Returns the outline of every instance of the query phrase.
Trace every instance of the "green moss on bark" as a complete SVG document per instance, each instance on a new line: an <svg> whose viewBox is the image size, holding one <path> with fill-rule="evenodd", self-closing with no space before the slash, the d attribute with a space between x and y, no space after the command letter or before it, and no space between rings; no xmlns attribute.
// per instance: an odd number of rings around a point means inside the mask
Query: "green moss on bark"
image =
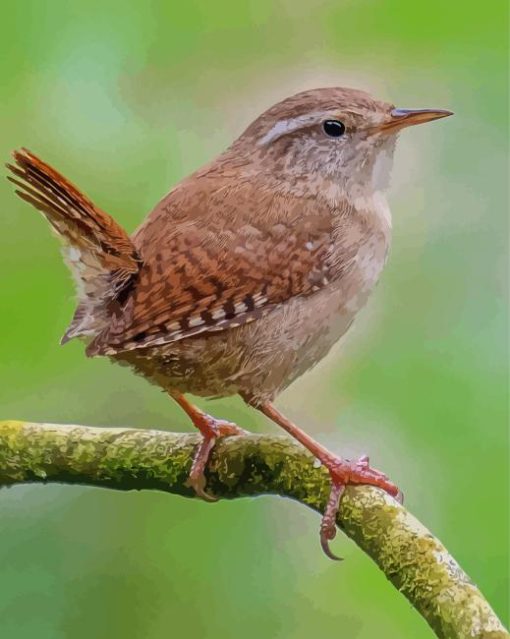
<svg viewBox="0 0 510 639"><path fill-rule="evenodd" d="M182 434L151 430L98 428L79 426L63 426L16 421L0 421L0 486L34 482L58 482L100 486L123 490L157 489L190 497L195 495L185 484L199 437L195 434ZM395 586L427 621L438 637L446 639L501 639L510 637L480 592L436 538L397 502L383 492L368 486L352 486L346 490L337 519L338 525L371 557ZM319 512L323 511L329 492L329 479L325 469L315 467L313 458L293 441L285 437L249 435L222 439L215 448L207 470L208 490L219 497L230 499L249 495L274 494L295 499Z"/></svg>

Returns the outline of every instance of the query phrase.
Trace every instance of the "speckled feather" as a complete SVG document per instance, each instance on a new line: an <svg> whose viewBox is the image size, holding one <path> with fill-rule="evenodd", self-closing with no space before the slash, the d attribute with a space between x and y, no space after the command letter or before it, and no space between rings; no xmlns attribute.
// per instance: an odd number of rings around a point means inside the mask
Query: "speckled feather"
<svg viewBox="0 0 510 639"><path fill-rule="evenodd" d="M371 197L380 187L371 183L379 148L393 148L393 141L369 142L374 148L358 166L352 146L361 152L368 136L356 129L368 119L373 126L386 117L393 105L375 101L362 92L339 89L322 89L293 96L265 112L216 160L180 183L158 205L132 237L57 172L26 150L14 154L16 166L10 166L19 195L42 211L68 246L67 258L85 289L80 295L78 309L64 340L77 336L88 340L87 355L109 355L165 388L209 396L239 393L253 404L271 397L320 360L345 331L377 280L388 252L390 229L385 201ZM355 145L336 147L324 136L314 120L338 115L350 126Z"/></svg>
<svg viewBox="0 0 510 639"><path fill-rule="evenodd" d="M225 329L260 317L260 311L265 311L297 295L308 295L324 287L332 279L336 278L350 256L344 253L341 260L336 259L332 245L333 214L327 205L265 191L263 184L251 181L230 184L227 195L225 189L225 177L204 175L187 182L173 192L171 197L153 213L133 239L143 261L136 286L129 295L122 315L113 319L108 331L91 345L96 352L101 352L102 348L124 350L150 345L160 340L168 343L194 334ZM206 208L219 211L216 217L207 216ZM257 218L257 208L264 208L265 215Z"/></svg>

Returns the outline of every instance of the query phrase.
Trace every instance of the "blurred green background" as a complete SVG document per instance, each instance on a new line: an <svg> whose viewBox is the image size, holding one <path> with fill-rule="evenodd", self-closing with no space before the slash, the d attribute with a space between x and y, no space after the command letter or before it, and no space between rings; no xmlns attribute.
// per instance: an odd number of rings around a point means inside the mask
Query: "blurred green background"
<svg viewBox="0 0 510 639"><path fill-rule="evenodd" d="M507 10L503 1L461 2L390 0L208 2L8 1L3 4L0 31L0 158L7 160L11 149L24 144L55 165L131 231L176 181L218 153L265 107L297 90L332 84L360 87L404 107L440 107L455 110L455 118L407 131L401 137L389 196L394 216L394 248L382 281L346 341L315 370L294 384L279 400L280 407L329 446L348 455L365 452L405 490L408 506L447 546L506 621L508 600L507 263ZM156 493L123 494L105 490L59 486L25 486L0 492L0 636L12 639L218 637L308 638L312 635L360 638L431 637L430 629L363 553L340 535L333 545L347 559L341 566L325 559L317 542L318 516L296 503L271 497L212 505ZM103 360L86 360L78 342L59 349L58 342L73 312L73 288L45 220L15 197L6 182L0 188L0 385L2 417L88 424L188 429L186 417L160 392L132 374ZM254 431L275 430L236 399L201 405Z"/></svg>

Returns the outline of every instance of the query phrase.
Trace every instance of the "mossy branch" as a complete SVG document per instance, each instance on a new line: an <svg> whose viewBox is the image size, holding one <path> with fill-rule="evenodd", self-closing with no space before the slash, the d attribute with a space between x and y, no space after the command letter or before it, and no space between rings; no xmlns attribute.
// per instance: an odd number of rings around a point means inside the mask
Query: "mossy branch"
<svg viewBox="0 0 510 639"><path fill-rule="evenodd" d="M189 497L195 496L185 484L199 436L161 431L43 424L15 421L0 422L0 486L34 482L57 482L98 486L124 490L156 489ZM383 492L368 486L348 487L336 522L377 564L393 584L428 622L438 637L446 639L501 639L510 637L485 599L441 543L403 507ZM327 471L315 466L309 454L291 439L284 437L249 435L222 439L215 448L208 469L208 490L224 499L265 494L274 494L294 499L320 512L324 509L329 490Z"/></svg>

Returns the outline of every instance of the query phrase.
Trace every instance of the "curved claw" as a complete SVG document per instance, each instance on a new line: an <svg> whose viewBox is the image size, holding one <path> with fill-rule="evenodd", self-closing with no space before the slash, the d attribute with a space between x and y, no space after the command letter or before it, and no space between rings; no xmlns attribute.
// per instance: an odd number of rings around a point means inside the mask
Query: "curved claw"
<svg viewBox="0 0 510 639"><path fill-rule="evenodd" d="M211 452L217 440L223 437L246 434L247 432L231 422L224 420L218 420L204 413L200 413L196 419L200 425L203 438L198 447L195 453L189 477L186 485L194 489L197 496L208 502L215 502L219 499L205 490L206 483L205 470Z"/></svg>
<svg viewBox="0 0 510 639"><path fill-rule="evenodd" d="M210 493L209 493L203 489L196 489L195 491L198 497L199 497L205 501L211 503L217 502L218 498Z"/></svg>
<svg viewBox="0 0 510 639"><path fill-rule="evenodd" d="M336 536L336 518L340 503L346 484L366 484L375 486L384 490L396 499L399 503L403 503L403 494L396 485L391 482L385 474L369 466L369 459L366 454L354 461L348 461L337 458L328 459L326 465L330 472L332 481L331 490L321 523L320 532L320 543L325 554L331 559L340 560L330 549L329 542Z"/></svg>
<svg viewBox="0 0 510 639"><path fill-rule="evenodd" d="M202 498L204 501L212 503L218 501L218 498L213 495L205 490L205 482L203 476L197 479L189 478L186 485L193 489L198 497ZM199 480L202 479L202 481Z"/></svg>
<svg viewBox="0 0 510 639"><path fill-rule="evenodd" d="M321 522L320 531L320 540L321 546L324 552L330 559L339 561L343 559L335 554L330 550L329 542L336 537L336 517L339 507L340 501L345 489L345 485L337 482L332 482L331 491L328 500Z"/></svg>
<svg viewBox="0 0 510 639"><path fill-rule="evenodd" d="M329 530L321 530L320 539L321 546L323 551L327 557L333 560L338 561L343 561L342 557L336 555L331 551L329 543L336 535L336 531L334 528Z"/></svg>

